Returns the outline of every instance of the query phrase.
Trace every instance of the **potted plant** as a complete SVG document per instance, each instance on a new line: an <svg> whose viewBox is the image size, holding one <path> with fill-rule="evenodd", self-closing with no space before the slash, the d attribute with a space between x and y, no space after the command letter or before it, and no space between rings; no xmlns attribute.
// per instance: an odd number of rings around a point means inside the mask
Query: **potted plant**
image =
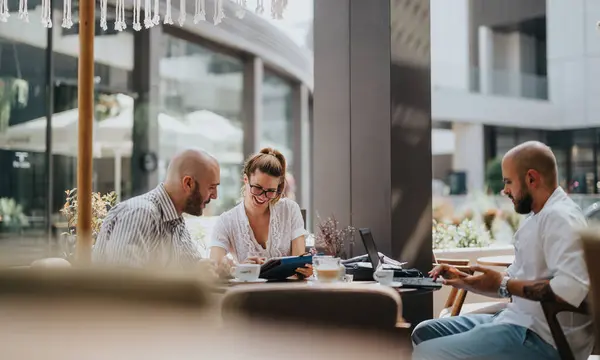
<svg viewBox="0 0 600 360"><path fill-rule="evenodd" d="M22 206L18 204L14 199L10 198L0 198L0 225L4 230L13 231L19 232L22 228L28 226L29 223L27 217L23 214Z"/></svg>
<svg viewBox="0 0 600 360"><path fill-rule="evenodd" d="M479 248L489 246L491 242L489 232L481 226L477 226L475 222L466 218L459 225L440 222L433 220L432 230L433 244L434 249L470 248Z"/></svg>
<svg viewBox="0 0 600 360"><path fill-rule="evenodd" d="M485 173L486 181L487 188L489 193L496 195L500 194L504 187L504 184L502 176L502 158L495 158L488 163L486 169Z"/></svg>
<svg viewBox="0 0 600 360"><path fill-rule="evenodd" d="M60 212L67 219L68 225L68 231L63 234L63 242L61 243L63 247L63 255L67 260L71 260L75 253L77 220L78 220L77 211L77 188L70 190L66 190L66 201ZM117 199L115 191L106 194L92 193L92 238L94 244L101 227L102 223L111 208L117 204Z"/></svg>

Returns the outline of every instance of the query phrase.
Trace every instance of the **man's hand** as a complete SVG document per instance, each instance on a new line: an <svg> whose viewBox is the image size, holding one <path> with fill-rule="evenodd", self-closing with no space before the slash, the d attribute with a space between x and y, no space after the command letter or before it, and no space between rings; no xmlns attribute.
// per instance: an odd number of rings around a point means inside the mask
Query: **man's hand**
<svg viewBox="0 0 600 360"><path fill-rule="evenodd" d="M451 279L467 277L470 275L459 270L452 266L445 264L439 264L433 269L429 272L429 276L435 280L440 276L445 279Z"/></svg>
<svg viewBox="0 0 600 360"><path fill-rule="evenodd" d="M481 274L470 275L448 279L444 279L444 284L455 287L455 288L467 290L467 291L491 297L499 297L498 290L504 276L503 273L487 268L479 266L472 266L471 269L475 272L480 272Z"/></svg>
<svg viewBox="0 0 600 360"><path fill-rule="evenodd" d="M193 265L194 271L203 279L208 281L212 281L217 279L218 275L217 273L215 264L211 260L207 259L202 259Z"/></svg>

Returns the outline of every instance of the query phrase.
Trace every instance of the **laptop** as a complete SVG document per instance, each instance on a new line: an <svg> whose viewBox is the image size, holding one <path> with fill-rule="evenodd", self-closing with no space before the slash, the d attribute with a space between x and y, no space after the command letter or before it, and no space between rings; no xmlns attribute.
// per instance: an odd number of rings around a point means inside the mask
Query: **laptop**
<svg viewBox="0 0 600 360"><path fill-rule="evenodd" d="M401 282L403 288L432 289L438 289L442 287L442 284L435 281L431 278L419 277L394 277L394 282ZM381 262L378 251L371 232L370 228L360 228L359 231L368 256L374 270L374 271L380 266ZM384 264L383 268L385 268Z"/></svg>

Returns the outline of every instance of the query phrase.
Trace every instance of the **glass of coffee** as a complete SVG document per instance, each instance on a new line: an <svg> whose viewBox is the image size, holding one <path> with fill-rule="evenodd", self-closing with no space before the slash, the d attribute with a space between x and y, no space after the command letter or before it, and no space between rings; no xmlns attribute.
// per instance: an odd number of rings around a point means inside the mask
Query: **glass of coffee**
<svg viewBox="0 0 600 360"><path fill-rule="evenodd" d="M340 258L336 258L329 256L313 256L313 270L315 278L320 282L335 282L340 280L340 270L342 266Z"/></svg>

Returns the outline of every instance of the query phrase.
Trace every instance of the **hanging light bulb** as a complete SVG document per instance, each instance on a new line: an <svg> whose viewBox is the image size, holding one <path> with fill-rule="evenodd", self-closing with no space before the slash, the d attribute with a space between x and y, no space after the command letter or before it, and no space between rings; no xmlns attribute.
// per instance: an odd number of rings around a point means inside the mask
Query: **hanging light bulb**
<svg viewBox="0 0 600 360"><path fill-rule="evenodd" d="M235 14L237 18L242 19L245 17L247 2L247 0L236 0L237 6L238 4Z"/></svg>
<svg viewBox="0 0 600 360"><path fill-rule="evenodd" d="M205 21L206 19L206 9L205 0L196 0L195 7L194 23L196 24L200 22L201 21Z"/></svg>
<svg viewBox="0 0 600 360"><path fill-rule="evenodd" d="M214 25L216 25L220 24L225 17L225 15L223 5L223 0L215 0L215 11L213 19L214 23Z"/></svg>
<svg viewBox="0 0 600 360"><path fill-rule="evenodd" d="M271 5L271 17L274 19L278 20L282 20L283 18L283 14L287 5L287 0L272 0Z"/></svg>
<svg viewBox="0 0 600 360"><path fill-rule="evenodd" d="M259 15L262 15L264 12L264 0L257 0L257 5L255 9L255 13Z"/></svg>
<svg viewBox="0 0 600 360"><path fill-rule="evenodd" d="M162 0L115 0L115 11L114 30L123 31L127 28L125 13L125 1L132 1L131 11L133 19L131 26L137 32L144 28L148 29L161 23L172 25L174 21L171 10L175 3L179 1L179 13L178 24L183 27L187 17L186 0L165 0L166 6L164 17L160 17L160 4ZM281 20L288 4L288 0L270 0L270 10L272 19ZM50 10L52 0L41 0L41 22L44 27L52 28L51 8ZM214 4L213 24L218 26L226 17L224 0L211 0ZM207 19L205 0L195 0L193 22L196 24ZM232 0L233 8L229 7L238 19L243 19L249 10L247 0ZM73 25L71 10L72 0L63 0L63 17L61 26L70 29ZM93 0L99 2L100 8L100 28L105 32L108 28L108 0ZM0 0L0 22L6 22L10 16L8 5L9 0ZM18 18L28 23L27 0L18 0L19 5ZM256 6L254 10L257 15L265 15L265 0L256 0ZM600 31L600 21L596 24Z"/></svg>
<svg viewBox="0 0 600 360"><path fill-rule="evenodd" d="M73 24L72 20L71 5L71 0L64 0L63 3L63 18L62 25L60 25L64 28L69 29L71 28Z"/></svg>
<svg viewBox="0 0 600 360"><path fill-rule="evenodd" d="M20 0L19 3L19 15L18 17L25 22L29 22L29 18L27 6L27 0Z"/></svg>

